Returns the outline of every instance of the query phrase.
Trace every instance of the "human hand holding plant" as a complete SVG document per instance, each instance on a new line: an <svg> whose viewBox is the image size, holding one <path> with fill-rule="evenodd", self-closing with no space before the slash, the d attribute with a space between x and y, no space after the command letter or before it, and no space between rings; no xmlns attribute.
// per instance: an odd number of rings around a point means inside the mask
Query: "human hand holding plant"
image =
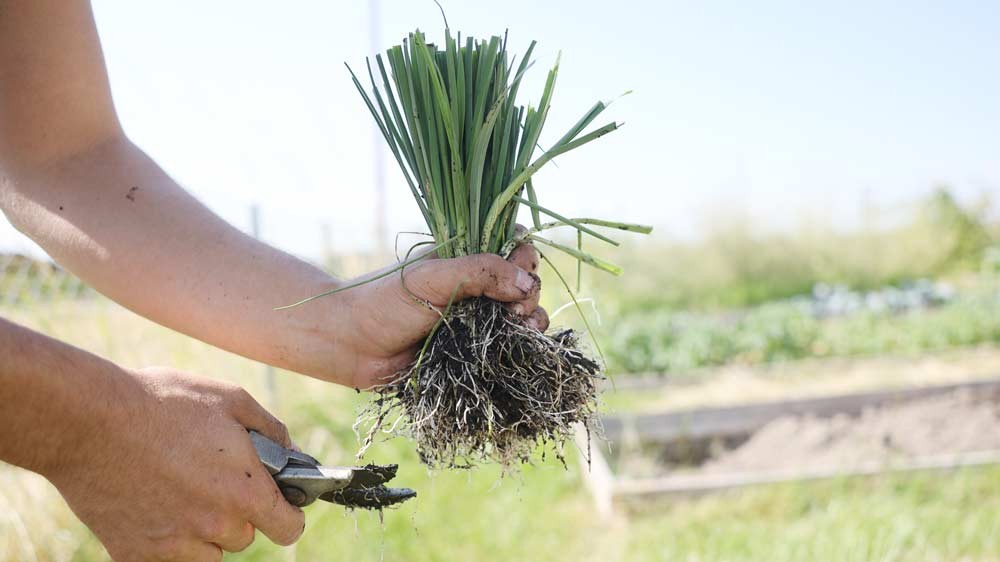
<svg viewBox="0 0 1000 562"><path fill-rule="evenodd" d="M534 184L535 174L554 158L581 147L619 128L615 122L584 132L609 104L598 101L560 138L543 149L540 135L549 114L559 61L548 74L538 106L517 104L517 91L530 64L534 41L520 59L508 55L506 35L482 40L452 34L445 21L444 43L432 43L418 30L365 64L371 86L368 90L348 64L352 80L389 147L433 239L434 249L445 258L500 259L526 239L570 255L581 263L617 275L622 269L582 249L584 234L617 247L618 242L591 226L646 233L651 227L591 218L569 218L539 204ZM403 374L382 389L358 419L358 426L370 421L364 450L389 416L401 414L424 462L437 467L468 466L486 458L508 467L528 460L539 444L554 443L558 457L575 424L590 424L596 411L596 380L601 377L601 365L577 347L577 334L569 329L545 336L488 295L450 307L431 329L418 355L392 357ZM577 230L576 248L542 235L559 226ZM522 204L532 212L532 228L518 233L515 224ZM370 278L293 303L289 308L377 279ZM569 291L562 273L554 270ZM541 215L555 220L542 224Z"/></svg>
<svg viewBox="0 0 1000 562"><path fill-rule="evenodd" d="M426 258L405 268L402 274L395 272L368 283L364 283L333 296L330 303L341 315L331 326L337 344L334 369L357 389L368 389L391 380L392 376L412 363L422 341L438 320L449 303L471 297L484 296L507 304L508 309L525 319L527 325L540 331L547 329L549 321L546 311L539 306L540 283L536 273L539 263L539 254L532 245L524 244L517 247L506 260L492 254L482 254L449 259ZM377 271L360 279L377 276ZM344 288L357 282L346 282Z"/></svg>

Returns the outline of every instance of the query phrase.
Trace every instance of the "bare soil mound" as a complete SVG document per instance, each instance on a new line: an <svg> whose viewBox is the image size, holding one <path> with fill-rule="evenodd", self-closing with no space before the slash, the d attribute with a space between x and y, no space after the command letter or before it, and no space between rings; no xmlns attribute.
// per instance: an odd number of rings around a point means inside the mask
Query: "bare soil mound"
<svg viewBox="0 0 1000 562"><path fill-rule="evenodd" d="M839 415L825 418L810 416L786 416L773 421L754 433L745 443L730 450L718 451L699 468L708 473L739 472L795 468L802 469L849 468L867 463L886 463L927 456L1000 449L1000 407L995 401L960 390L949 394L922 399L906 403L865 410L860 416Z"/></svg>

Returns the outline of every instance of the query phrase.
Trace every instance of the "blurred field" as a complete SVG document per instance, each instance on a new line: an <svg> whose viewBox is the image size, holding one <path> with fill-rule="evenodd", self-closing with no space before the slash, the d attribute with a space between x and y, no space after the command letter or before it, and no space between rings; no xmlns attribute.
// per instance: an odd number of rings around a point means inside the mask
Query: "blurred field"
<svg viewBox="0 0 1000 562"><path fill-rule="evenodd" d="M376 447L370 458L403 463L399 480L421 491L417 500L385 515L384 524L372 513L345 513L340 507L321 505L309 508L306 534L297 546L279 550L262 540L246 553L228 557L232 560L603 560L961 560L1000 560L1000 511L987 507L1000 503L1000 467L969 469L948 474L896 476L805 484L790 484L654 506L642 514L605 521L598 519L580 482L580 467L573 461L567 471L551 460L526 469L519 478L501 478L494 468L430 475L418 465L410 445L399 439ZM7 309L6 316L132 366L164 364L240 382L266 403L262 367L156 326L104 301L96 300ZM0 561L104 561L102 549L76 521L45 480L11 467L0 467ZM354 392L289 374L280 374L276 410L289 423L301 446L325 459L349 462L357 443L349 428L357 402ZM720 392L720 385L708 381L704 389L709 401ZM815 372L810 379L816 384L831 373ZM682 391L691 401L698 391L690 385ZM979 356L998 353L980 348Z"/></svg>
<svg viewBox="0 0 1000 562"><path fill-rule="evenodd" d="M1000 237L984 206L963 209L944 191L916 205L900 221L878 221L859 232L840 233L815 222L798 233L781 234L729 219L699 242L680 244L654 238L623 253L597 252L622 262L628 272L621 280L585 271L582 302L621 389L605 396L605 409L614 411L689 407L961 380L1000 375ZM261 540L247 552L226 559L252 561L377 560L440 561L463 560L697 561L874 560L915 561L1000 560L1000 467L780 485L652 505L638 513L599 519L581 480L583 467L571 453L567 469L549 456L516 477L502 477L494 466L472 471L430 474L419 465L410 443L399 438L373 447L367 459L402 464L398 483L416 488L420 497L383 517L320 504L308 509L306 533L296 546L281 550ZM350 428L361 399L354 391L280 372L276 395L267 391L264 367L156 326L73 284L68 295L60 273L10 258L0 272L0 315L133 367L161 364L240 383L285 420L302 448L329 462L351 463L358 444ZM35 475L0 464L0 562L92 562L107 560L100 546L75 519L49 484ZM807 302L817 283L841 284L858 295L874 290L888 295L922 278L951 288L954 294L941 302L904 310L890 306L861 309L833 316L816 315ZM552 312L569 301L554 276L546 273L544 304ZM651 373L672 382L667 387L630 389L634 373ZM582 326L570 307L556 316L555 323ZM334 262L341 273L356 273L343 260ZM559 260L571 281L575 267Z"/></svg>
<svg viewBox="0 0 1000 562"><path fill-rule="evenodd" d="M625 266L625 275L618 278L584 267L581 298L587 301L583 305L613 373L668 373L676 377L693 370L735 363L756 364L800 359L923 352L1000 341L1000 229L988 200L963 207L944 188L888 214L873 213L864 228L843 232L824 222L822 217L803 216L800 229L779 233L735 215L718 218L707 225L702 239L675 243L655 235L649 241L629 239L620 250L589 241L587 248ZM821 287L883 301L881 307L873 306L835 317L819 317L810 310L814 293ZM928 284L938 284L955 292L956 297L931 308L902 311L894 307L893 297L907 298ZM550 311L569 301L556 276L542 267ZM553 256L563 273L573 281L576 267L563 257ZM560 313L558 321L583 328L572 308Z"/></svg>
<svg viewBox="0 0 1000 562"><path fill-rule="evenodd" d="M656 230L648 240L617 233L613 236L627 242L617 249L591 240L586 248L625 267L625 275L619 278L585 270L584 287L613 311L625 313L654 309L705 311L745 308L811 292L817 283L843 284L857 290L869 290L923 278L953 278L968 272L980 272L985 268L1000 274L996 245L1000 240L1000 226L997 222L997 210L988 196L975 203L959 203L944 186L925 197L903 203L890 210L871 210L862 226L848 230L831 223L831 217L805 211L797 217L798 226L789 230L776 230L765 224L756 223L737 209L722 210L704 219L704 225L697 240L671 240ZM614 298L625 290L628 298ZM563 267L567 274L576 268Z"/></svg>

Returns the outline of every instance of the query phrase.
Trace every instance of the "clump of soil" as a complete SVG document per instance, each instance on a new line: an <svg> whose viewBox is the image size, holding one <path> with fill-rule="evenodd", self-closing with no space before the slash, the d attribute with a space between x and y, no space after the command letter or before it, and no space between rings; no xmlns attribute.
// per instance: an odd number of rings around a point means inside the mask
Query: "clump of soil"
<svg viewBox="0 0 1000 562"><path fill-rule="evenodd" d="M490 298L468 299L451 307L426 343L423 354L392 383L377 390L374 398L361 414L357 426L369 426L362 453L380 430L403 431L414 439L422 462L434 468L468 467L482 461L493 461L507 468L529 460L538 445L554 444L555 454L562 459L562 444L571 436L572 426L580 421L590 427L597 408L597 381L603 378L600 365L579 349L576 334L568 329L547 335L525 325L521 319Z"/></svg>
<svg viewBox="0 0 1000 562"><path fill-rule="evenodd" d="M987 397L975 396L966 390L885 407L865 410L860 416L839 415L827 418L811 416L788 416L777 419L757 431L741 446L718 455L704 464L700 470L707 473L737 472L794 468L808 469L849 468L866 463L882 463L935 455L1000 449L1000 414L997 403Z"/></svg>

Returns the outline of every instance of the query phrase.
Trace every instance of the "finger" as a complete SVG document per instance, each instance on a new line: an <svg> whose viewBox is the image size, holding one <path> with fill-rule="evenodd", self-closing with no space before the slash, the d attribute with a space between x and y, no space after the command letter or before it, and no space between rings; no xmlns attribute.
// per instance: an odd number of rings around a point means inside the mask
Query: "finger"
<svg viewBox="0 0 1000 562"><path fill-rule="evenodd" d="M369 361L360 368L355 376L355 385L358 390L372 390L378 387L391 383L408 367L413 363L419 351L417 346L403 351L388 358Z"/></svg>
<svg viewBox="0 0 1000 562"><path fill-rule="evenodd" d="M240 552L246 549L254 541L255 533L255 528L248 522L244 522L243 524L233 529L226 532L222 535L214 538L205 537L226 552Z"/></svg>
<svg viewBox="0 0 1000 562"><path fill-rule="evenodd" d="M156 544L152 558L164 562L217 562L221 561L223 553L219 546L208 542L185 539L172 538Z"/></svg>
<svg viewBox="0 0 1000 562"><path fill-rule="evenodd" d="M522 243L517 246L506 259L523 269L532 273L537 273L540 257L536 248L530 243Z"/></svg>
<svg viewBox="0 0 1000 562"><path fill-rule="evenodd" d="M535 292L526 299L511 303L505 303L505 305L510 311L519 316L524 317L529 317L538 308L540 296L540 292Z"/></svg>
<svg viewBox="0 0 1000 562"><path fill-rule="evenodd" d="M539 290L531 293L527 298L517 301L504 304L511 312L523 317L528 317L535 311L539 304L541 294Z"/></svg>
<svg viewBox="0 0 1000 562"><path fill-rule="evenodd" d="M247 429L254 430L266 436L286 448L290 448L291 440L286 426L257 402L250 394L241 388L236 390L231 402L231 413L235 419Z"/></svg>
<svg viewBox="0 0 1000 562"><path fill-rule="evenodd" d="M549 318L547 313L543 307L537 307L525 321L525 324L542 332L548 329L549 325Z"/></svg>
<svg viewBox="0 0 1000 562"><path fill-rule="evenodd" d="M254 508L250 518L250 523L276 544L283 546L291 545L301 536L305 526L305 520L303 511L297 507L293 506L286 501L272 478L265 472L261 466L259 472L262 473L259 478L255 475L254 479L260 483L254 494Z"/></svg>
<svg viewBox="0 0 1000 562"><path fill-rule="evenodd" d="M536 248L529 242L525 242L518 245L511 253L508 257L507 260L528 272L537 274L539 263L539 254ZM540 290L528 298L509 305L509 309L516 314L523 316L530 316L537 308L540 296Z"/></svg>
<svg viewBox="0 0 1000 562"><path fill-rule="evenodd" d="M177 558L176 562L221 562L223 555L223 551L219 546L209 543L194 543L189 553Z"/></svg>
<svg viewBox="0 0 1000 562"><path fill-rule="evenodd" d="M538 293L540 286L540 280L536 275L519 267L495 254L479 254L462 257L426 262L415 267L406 276L406 285L412 292L438 306L446 306L454 293L457 300L478 296L485 296L501 302L524 301Z"/></svg>

